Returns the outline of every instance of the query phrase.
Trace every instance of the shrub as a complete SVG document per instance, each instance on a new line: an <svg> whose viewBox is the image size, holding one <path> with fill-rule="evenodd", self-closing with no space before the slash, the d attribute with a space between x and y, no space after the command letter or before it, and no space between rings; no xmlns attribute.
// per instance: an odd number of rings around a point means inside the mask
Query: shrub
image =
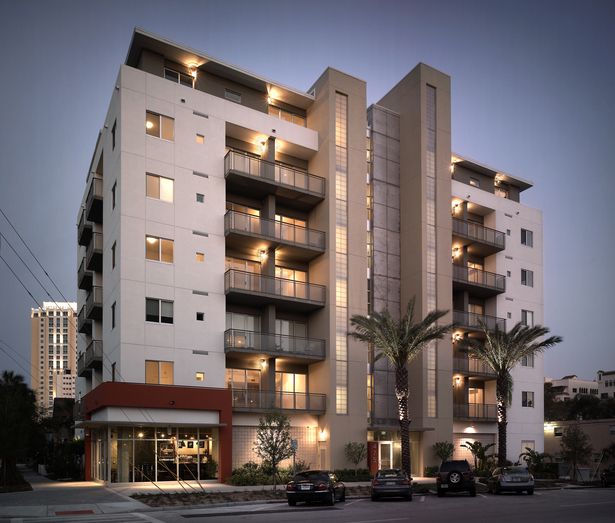
<svg viewBox="0 0 615 523"><path fill-rule="evenodd" d="M348 482L359 481L371 481L371 475L368 469L338 469L334 471L334 472L340 481Z"/></svg>
<svg viewBox="0 0 615 523"><path fill-rule="evenodd" d="M261 466L254 462L248 462L242 466L233 470L229 483L238 486L263 485L270 483L270 476L263 471Z"/></svg>
<svg viewBox="0 0 615 523"><path fill-rule="evenodd" d="M438 466L426 466L424 469L424 476L427 477L436 477L438 472L439 468Z"/></svg>

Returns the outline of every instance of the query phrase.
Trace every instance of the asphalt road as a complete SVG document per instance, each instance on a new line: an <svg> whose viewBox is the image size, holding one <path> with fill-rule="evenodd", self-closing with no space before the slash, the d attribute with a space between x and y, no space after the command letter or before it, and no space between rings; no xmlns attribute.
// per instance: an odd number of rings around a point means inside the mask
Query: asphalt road
<svg viewBox="0 0 615 523"><path fill-rule="evenodd" d="M368 499L350 500L344 503L338 503L333 507L300 504L295 507L280 503L211 508L169 509L136 513L91 515L80 517L76 515L69 518L34 518L25 520L31 523L46 521L97 522L138 522L163 523L180 521L184 523L224 523L245 522L254 523L317 522L353 523L440 522L444 521L457 523L470 522L524 523L550 521L578 523L583 522L615 522L615 488L607 489L572 489L536 492L533 496L510 494L497 495L479 494L474 499L465 494L448 494L443 498L416 495L413 502L399 500L385 500L374 502Z"/></svg>

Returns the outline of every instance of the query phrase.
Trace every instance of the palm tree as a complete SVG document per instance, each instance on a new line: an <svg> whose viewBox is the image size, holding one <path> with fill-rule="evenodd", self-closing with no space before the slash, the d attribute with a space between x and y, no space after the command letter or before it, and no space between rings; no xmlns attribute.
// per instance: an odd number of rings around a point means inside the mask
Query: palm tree
<svg viewBox="0 0 615 523"><path fill-rule="evenodd" d="M507 424L507 409L511 402L513 386L511 371L523 358L541 353L562 341L561 336L552 336L546 339L538 340L550 332L548 328L540 325L530 327L519 322L508 332L499 329L496 323L496 330L490 330L480 321L480 326L485 339L466 338L461 341L461 345L467 350L470 355L482 361L493 370L496 376L496 391L498 434L498 467L506 466Z"/></svg>
<svg viewBox="0 0 615 523"><path fill-rule="evenodd" d="M488 459L487 452L490 448L495 446L494 442L484 445L479 441L466 441L466 443L459 445L469 450L473 456L474 460L474 471L484 471L486 464Z"/></svg>
<svg viewBox="0 0 615 523"><path fill-rule="evenodd" d="M533 449L529 447L525 447L525 451L519 454L519 460L523 459L525 461L528 468L532 473L541 473L545 465L547 459L551 461L552 459L551 455L547 453L542 453Z"/></svg>
<svg viewBox="0 0 615 523"><path fill-rule="evenodd" d="M375 351L374 361L386 357L395 370L395 392L397 400L400 429L402 469L410 476L410 453L408 403L409 392L407 364L417 356L429 342L440 339L451 329L452 325L437 325L436 322L446 315L448 311L435 310L428 313L423 320L416 323L413 322L415 301L413 297L408 304L406 314L398 321L392 318L388 310L373 313L367 316L359 315L353 315L350 321L355 330L351 334L354 338L372 345Z"/></svg>

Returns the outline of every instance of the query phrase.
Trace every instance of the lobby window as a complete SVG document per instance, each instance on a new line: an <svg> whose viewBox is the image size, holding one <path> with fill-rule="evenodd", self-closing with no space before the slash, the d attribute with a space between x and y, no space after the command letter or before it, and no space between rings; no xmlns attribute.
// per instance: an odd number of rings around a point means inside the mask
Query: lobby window
<svg viewBox="0 0 615 523"><path fill-rule="evenodd" d="M530 391L522 391L522 406L525 407L534 407L534 392Z"/></svg>
<svg viewBox="0 0 615 523"><path fill-rule="evenodd" d="M534 312L529 310L521 310L521 320L522 324L529 327L533 327L534 325Z"/></svg>
<svg viewBox="0 0 615 523"><path fill-rule="evenodd" d="M527 286L529 287L533 287L533 271L525 269L521 269L521 285Z"/></svg>
<svg viewBox="0 0 615 523"><path fill-rule="evenodd" d="M150 384L161 384L172 385L174 381L173 380L173 362L150 360L145 360L145 383Z"/></svg>
<svg viewBox="0 0 615 523"><path fill-rule="evenodd" d="M146 259L156 261L160 261L166 263L173 263L173 248L174 244L173 240L165 239L152 236L146 236Z"/></svg>
<svg viewBox="0 0 615 523"><path fill-rule="evenodd" d="M150 198L156 199L172 203L174 198L174 180L172 179L159 176L147 173L146 176L146 196Z"/></svg>
<svg viewBox="0 0 615 523"><path fill-rule="evenodd" d="M146 118L145 122L146 132L148 135L170 141L174 141L174 119L169 117L152 112L146 110Z"/></svg>
<svg viewBox="0 0 615 523"><path fill-rule="evenodd" d="M521 244L529 247L533 247L533 231L521 228Z"/></svg>
<svg viewBox="0 0 615 523"><path fill-rule="evenodd" d="M114 302L111 306L111 328L114 329L116 324L116 302Z"/></svg>
<svg viewBox="0 0 615 523"><path fill-rule="evenodd" d="M237 103L241 104L242 100L242 94L229 89L225 89L224 91L224 95L226 99L231 101Z"/></svg>
<svg viewBox="0 0 615 523"><path fill-rule="evenodd" d="M189 87L193 88L193 79L190 75L165 67L164 70L164 75L165 79L169 80L176 83Z"/></svg>
<svg viewBox="0 0 615 523"><path fill-rule="evenodd" d="M195 140L197 144L204 144L205 136L197 133L196 136Z"/></svg>
<svg viewBox="0 0 615 523"><path fill-rule="evenodd" d="M153 298L146 298L146 321L150 322L159 323L173 324L173 301L162 300Z"/></svg>

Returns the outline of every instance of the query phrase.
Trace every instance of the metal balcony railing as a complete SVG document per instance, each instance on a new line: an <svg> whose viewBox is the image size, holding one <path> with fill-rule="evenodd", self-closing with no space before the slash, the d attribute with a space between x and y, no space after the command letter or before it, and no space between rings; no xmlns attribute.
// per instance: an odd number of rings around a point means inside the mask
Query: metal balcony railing
<svg viewBox="0 0 615 523"><path fill-rule="evenodd" d="M244 389L232 389L232 405L234 410L258 411L265 411L273 409L297 411L301 411L324 414L326 410L326 395L314 393L287 392L275 391L268 391Z"/></svg>
<svg viewBox="0 0 615 523"><path fill-rule="evenodd" d="M462 220L458 218L452 218L453 233L470 239L476 241L488 244L501 250L505 249L505 241L506 235L502 232L470 221Z"/></svg>
<svg viewBox="0 0 615 523"><path fill-rule="evenodd" d="M494 371L487 365L483 362L473 357L456 357L453 361L453 368L454 372L459 372L465 374L479 375L489 377L495 377Z"/></svg>
<svg viewBox="0 0 615 523"><path fill-rule="evenodd" d="M95 368L98 369L102 368L103 356L103 346L101 340L92 340L84 352L79 355L77 362L78 375L80 376L90 370Z"/></svg>
<svg viewBox="0 0 615 523"><path fill-rule="evenodd" d="M94 320L98 320L102 319L102 312L103 294L101 286L93 286L87 297L85 307L85 312L88 319Z"/></svg>
<svg viewBox="0 0 615 523"><path fill-rule="evenodd" d="M86 199L86 216L87 220L97 223L102 224L103 220L103 182L102 178L91 177L88 193Z"/></svg>
<svg viewBox="0 0 615 523"><path fill-rule="evenodd" d="M84 304L81 308L78 314L78 332L90 335L92 331L92 321L86 317L86 305Z"/></svg>
<svg viewBox="0 0 615 523"><path fill-rule="evenodd" d="M93 233L92 238L87 247L85 259L86 261L86 269L98 272L102 272L103 266L103 235L100 233Z"/></svg>
<svg viewBox="0 0 615 523"><path fill-rule="evenodd" d="M321 285L274 277L232 269L228 269L225 274L225 292L244 292L283 299L287 299L308 302L320 305L325 305L326 287Z"/></svg>
<svg viewBox="0 0 615 523"><path fill-rule="evenodd" d="M93 228L91 223L87 221L86 217L86 213L85 209L82 209L78 225L78 243L83 246L87 246L91 238L92 230Z"/></svg>
<svg viewBox="0 0 615 523"><path fill-rule="evenodd" d="M453 264L453 280L462 283L486 288L494 291L497 293L505 292L506 288L506 279L504 275L497 274L482 270Z"/></svg>
<svg viewBox="0 0 615 523"><path fill-rule="evenodd" d="M238 151L231 150L226 154L224 162L225 172L225 176L232 171L284 187L292 190L309 193L324 199L325 191L325 179L298 169L288 166L270 162L260 159Z"/></svg>
<svg viewBox="0 0 615 523"><path fill-rule="evenodd" d="M453 310L453 321L455 325L471 329L482 329L481 322L489 330L495 330L496 326L499 330L506 331L506 320L503 318L462 311Z"/></svg>
<svg viewBox="0 0 615 523"><path fill-rule="evenodd" d="M225 216L225 234L233 232L258 236L278 242L283 243L320 250L325 250L325 233L323 232L286 223L279 221L274 221L247 214L229 210Z"/></svg>
<svg viewBox="0 0 615 523"><path fill-rule="evenodd" d="M476 420L493 421L497 421L497 405L493 404L473 403L456 403L454 406L454 418L471 419Z"/></svg>
<svg viewBox="0 0 615 523"><path fill-rule="evenodd" d="M84 256L79 266L78 273L78 288L82 290L88 290L91 288L93 280L93 272L86 270L86 261Z"/></svg>
<svg viewBox="0 0 615 523"><path fill-rule="evenodd" d="M291 355L321 360L325 358L325 341L320 339L315 339L277 334L270 334L234 329L230 329L225 332L225 349L227 352L235 350L236 351L260 353L268 353L281 356L286 355Z"/></svg>

